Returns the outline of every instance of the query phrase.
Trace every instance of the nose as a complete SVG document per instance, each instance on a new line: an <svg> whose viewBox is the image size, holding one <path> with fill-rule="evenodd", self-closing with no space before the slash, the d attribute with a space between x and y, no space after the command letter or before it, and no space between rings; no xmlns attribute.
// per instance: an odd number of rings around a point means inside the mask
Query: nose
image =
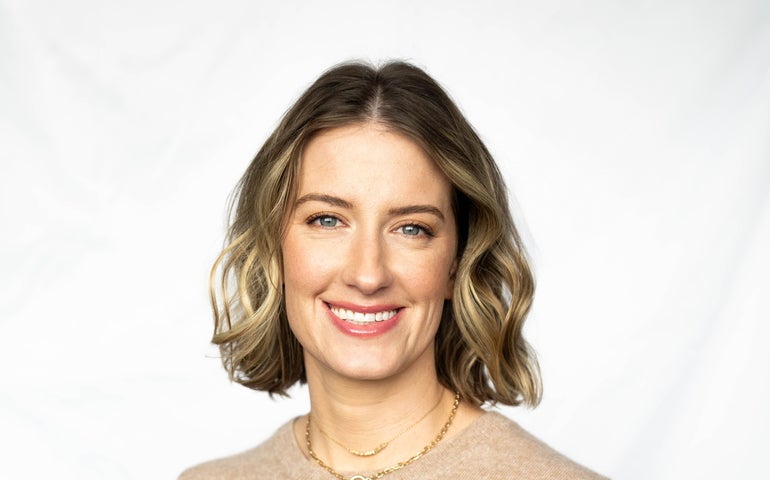
<svg viewBox="0 0 770 480"><path fill-rule="evenodd" d="M356 289L366 295L372 295L387 287L392 281L392 273L388 266L387 250L381 235L376 232L358 232L350 241L346 257L342 278L347 285Z"/></svg>

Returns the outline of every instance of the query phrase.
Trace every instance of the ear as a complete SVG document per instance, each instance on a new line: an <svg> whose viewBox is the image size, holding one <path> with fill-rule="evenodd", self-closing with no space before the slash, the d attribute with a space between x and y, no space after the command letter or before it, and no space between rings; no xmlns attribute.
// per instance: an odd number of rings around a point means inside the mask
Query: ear
<svg viewBox="0 0 770 480"><path fill-rule="evenodd" d="M453 295L454 286L458 264L458 260L459 259L455 258L450 268L445 295L445 299L448 300L452 299Z"/></svg>

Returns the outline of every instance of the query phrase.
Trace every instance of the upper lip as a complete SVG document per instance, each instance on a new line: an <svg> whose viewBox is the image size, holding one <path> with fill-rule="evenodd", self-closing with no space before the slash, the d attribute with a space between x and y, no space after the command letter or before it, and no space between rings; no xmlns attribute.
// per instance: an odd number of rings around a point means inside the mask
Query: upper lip
<svg viewBox="0 0 770 480"><path fill-rule="evenodd" d="M362 313L373 313L396 310L402 307L396 305L389 304L367 305L362 305L345 302L340 302L324 301L330 307L335 307Z"/></svg>

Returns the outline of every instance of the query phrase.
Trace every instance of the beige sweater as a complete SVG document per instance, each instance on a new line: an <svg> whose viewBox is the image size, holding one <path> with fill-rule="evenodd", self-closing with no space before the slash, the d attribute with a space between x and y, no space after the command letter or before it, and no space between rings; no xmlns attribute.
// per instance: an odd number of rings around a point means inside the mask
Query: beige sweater
<svg viewBox="0 0 770 480"><path fill-rule="evenodd" d="M440 443L422 458L402 469L384 476L385 480L405 480L450 479L473 480L485 479L548 480L597 480L605 478L573 462L555 451L531 435L505 416L495 412L488 412L480 417L457 436ZM201 464L182 473L178 480L273 480L280 479L303 480L334 480L333 476L310 459L305 457L297 444L292 429L292 422L287 422L273 436L257 447L239 454Z"/></svg>

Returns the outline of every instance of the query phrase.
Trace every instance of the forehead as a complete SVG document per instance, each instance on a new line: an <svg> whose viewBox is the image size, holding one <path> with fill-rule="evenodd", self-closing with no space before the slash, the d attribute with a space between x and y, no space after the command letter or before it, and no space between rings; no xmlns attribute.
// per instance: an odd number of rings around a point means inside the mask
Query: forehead
<svg viewBox="0 0 770 480"><path fill-rule="evenodd" d="M418 144L405 135L376 123L364 123L330 129L321 132L308 141L301 154L299 169L298 195L320 190L364 200L377 198L394 200L400 196L410 200L420 199L448 205L451 192L451 185L448 179L434 162Z"/></svg>

